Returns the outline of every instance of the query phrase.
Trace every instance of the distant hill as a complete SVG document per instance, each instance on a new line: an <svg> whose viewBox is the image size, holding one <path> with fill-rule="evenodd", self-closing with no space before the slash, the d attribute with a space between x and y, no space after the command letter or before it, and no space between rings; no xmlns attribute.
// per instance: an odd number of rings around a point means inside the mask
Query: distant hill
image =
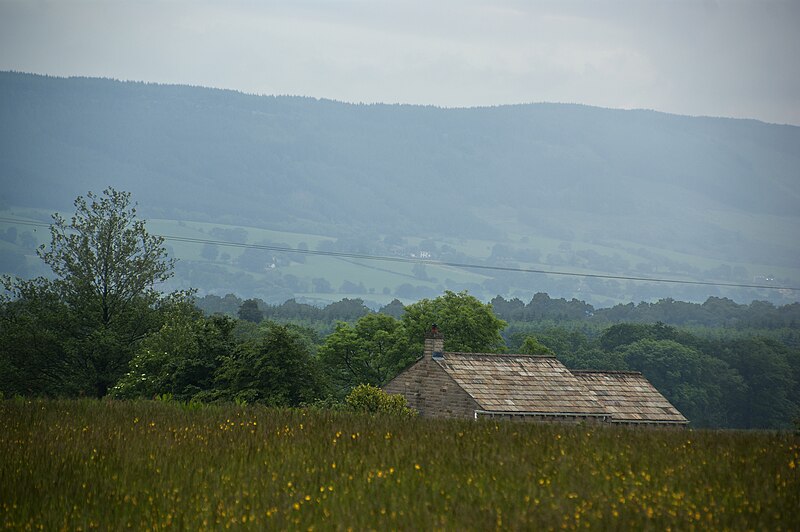
<svg viewBox="0 0 800 532"><path fill-rule="evenodd" d="M485 260L494 252L494 259L610 273L679 274L695 278L751 281L758 276L772 276L787 282L800 282L800 128L745 120L685 117L647 111L624 111L563 104L538 104L462 109L399 105L356 105L309 98L247 95L231 91L83 78L60 78L5 72L0 74L0 203L12 206L68 211L75 196L110 185L132 192L145 215L163 219L188 220L369 240L393 238L476 239L502 247L465 255ZM536 247L535 257L524 259L525 249Z"/></svg>

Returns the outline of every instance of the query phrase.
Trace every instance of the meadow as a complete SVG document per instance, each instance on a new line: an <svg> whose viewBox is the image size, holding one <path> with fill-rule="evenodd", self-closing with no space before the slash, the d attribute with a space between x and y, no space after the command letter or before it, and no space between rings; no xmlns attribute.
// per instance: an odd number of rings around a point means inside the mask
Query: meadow
<svg viewBox="0 0 800 532"><path fill-rule="evenodd" d="M572 285L557 277L495 275L487 271L430 264L426 266L427 279L416 276L410 263L379 262L339 257L287 254L304 261L281 264L273 271L265 264L270 255L266 251L264 269L243 268L239 261L245 250L241 247L217 246L220 255L214 259L203 257L203 244L180 239L221 240L212 234L213 230L238 231L245 236L246 243L258 245L267 242L295 248L305 245L315 251L322 243L331 244L337 237L313 233L285 231L240 225L156 218L148 220L148 229L155 234L166 235L169 256L179 259L180 267L168 289L194 287L220 296L231 292L243 297L258 297L273 303L281 303L292 296L323 306L346 297L367 299L373 306L389 304L395 297L409 304L426 295L409 295L398 288L407 285L437 293L446 288L458 291L466 287L479 298L487 300L499 294L510 298L515 293L525 299L542 290L584 300L596 306L608 307L621 303L665 297L690 300L703 300L707 292L638 291L631 285L602 289L595 284ZM721 265L720 258L709 258L700 253L686 253L608 236L588 238L597 220L575 221L584 236L570 241L541 235L526 226L504 220L502 213L497 213L496 227L506 236L498 240L436 238L437 246L445 246L465 255L464 263L483 264L490 258L493 246L498 243L518 249L536 250L541 261L492 259L488 262L502 266L596 274L613 274L711 280L698 273ZM49 243L49 233L42 224L49 223L51 211L0 206L0 259L0 270L26 277L49 274L33 250L35 246ZM737 280L752 282L755 275L768 274L791 285L798 284L788 280L800 278L800 270L791 262L782 265L725 260L729 266L742 268L753 275ZM713 293L742 301L770 298L771 292L741 293L724 289ZM300 283L276 295L270 283L283 276L291 276ZM790 241L781 239L785 231L764 231L779 245L790 249ZM325 279L331 286L331 292L315 290L311 282L316 278ZM349 293L341 287L345 281L363 285L363 291ZM752 224L759 227L768 222L784 228L786 220L768 218ZM14 242L3 240L3 233L12 228L21 236ZM404 236L408 245L417 247L424 238ZM652 265L652 271L638 271L639 263ZM587 263L585 256L599 257L600 262ZM374 235L364 242L375 244L380 238ZM687 275L685 268L696 269L695 275ZM630 266L610 265L617 260ZM492 278L506 279L499 284L492 282ZM785 303L794 301L788 292ZM372 254L391 255L383 250ZM30 221L18 225L14 220Z"/></svg>
<svg viewBox="0 0 800 532"><path fill-rule="evenodd" d="M77 530L130 528L138 530L248 528L253 529L450 529L674 529L797 530L800 526L800 438L786 432L725 432L524 424L510 422L405 420L332 411L271 409L258 406L199 406L160 402L124 402L87 400L33 401L19 400L0 401L0 524L7 529Z"/></svg>

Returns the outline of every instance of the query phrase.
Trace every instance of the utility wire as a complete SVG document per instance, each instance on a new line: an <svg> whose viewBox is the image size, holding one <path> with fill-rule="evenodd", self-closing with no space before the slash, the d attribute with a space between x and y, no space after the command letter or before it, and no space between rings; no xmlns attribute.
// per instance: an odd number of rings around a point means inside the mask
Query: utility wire
<svg viewBox="0 0 800 532"><path fill-rule="evenodd" d="M216 240L168 235L156 235L169 241L213 245L236 248L263 250L284 253L289 253L387 262L419 264L435 266L478 270L541 274L548 275L631 281L721 287L800 291L800 287L703 281L643 277L619 275L583 273L563 271L473 264L403 257L384 256L344 252L316 250L307 250L273 245L240 243ZM50 227L45 223L19 219L0 217L0 222L42 227Z"/></svg>

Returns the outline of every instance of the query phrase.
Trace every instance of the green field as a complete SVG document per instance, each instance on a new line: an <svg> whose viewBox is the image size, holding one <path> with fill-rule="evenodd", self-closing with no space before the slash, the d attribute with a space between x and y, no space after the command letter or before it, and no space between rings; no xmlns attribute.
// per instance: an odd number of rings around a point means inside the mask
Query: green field
<svg viewBox="0 0 800 532"><path fill-rule="evenodd" d="M643 300L673 294L662 284L653 291L637 292L630 283L617 283L615 287L603 290L585 282L575 285L575 278L517 274L505 288L494 289L492 278L508 275L487 270L425 265L426 279L414 275L413 263L380 261L293 253L284 253L289 264L279 261L273 270L268 262L273 253L264 252L263 267L244 267L240 259L245 250L240 246L216 245L218 256L212 259L203 257L203 242L185 242L172 237L220 242L214 231L241 231L247 244L284 246L295 249L303 245L312 251L337 240L331 236L207 222L152 219L146 223L150 232L165 236L170 255L180 261L175 281L166 288L198 288L201 295L233 293L244 298L259 297L272 303L279 303L291 296L323 305L346 298L360 298L382 306L397 298L407 303L450 289L460 291L466 287L479 298L487 301L498 294L510 298L517 295L525 299L540 291L572 291L561 297L582 299L598 307ZM438 238L435 244L448 247L464 255L464 263L486 264L496 243L518 250L535 250L540 257L538 262L493 258L489 262L494 265L537 270L567 271L572 273L627 275L676 279L752 283L771 276L779 283L795 286L800 278L800 269L791 266L728 261L668 249L658 242L638 243L611 237L592 237L588 223L571 241L529 233L531 229L517 223L499 223L504 238L497 240ZM44 210L9 208L0 211L0 234L13 227L18 235L16 243L0 240L0 250L7 258L0 266L0 273L18 274L23 270L29 276L47 274L47 269L36 255L32 243L45 244L50 240L47 227L14 223L10 220L26 219L41 224L50 214ZM780 218L752 219L752 231L762 230L779 245L792 249L783 237L789 222ZM669 297L703 300L710 294L745 300L775 298L776 292L764 291L737 296L735 289L723 289L717 292L700 291L699 295L678 293ZM301 286L275 293L270 288L272 282L287 276L299 280ZM707 272L724 265L739 277L717 278ZM313 279L324 279L330 284L330 291L316 291L313 286ZM353 293L341 288L346 281L363 287L363 293ZM405 240L409 246L418 246L422 238L406 235ZM788 292L778 304L795 301L795 294ZM409 284L417 290L410 296L400 288ZM776 230L771 232L763 228L774 223ZM552 284L565 281L572 283L567 286Z"/></svg>
<svg viewBox="0 0 800 532"><path fill-rule="evenodd" d="M93 529L214 529L243 526L250 529L479 529L577 529L661 530L676 529L797 530L800 526L800 438L787 433L665 430L462 421L398 420L327 411L275 410L259 407L219 406L191 407L162 402L40 401L7 400L0 403L0 524L8 529L80 530Z"/></svg>

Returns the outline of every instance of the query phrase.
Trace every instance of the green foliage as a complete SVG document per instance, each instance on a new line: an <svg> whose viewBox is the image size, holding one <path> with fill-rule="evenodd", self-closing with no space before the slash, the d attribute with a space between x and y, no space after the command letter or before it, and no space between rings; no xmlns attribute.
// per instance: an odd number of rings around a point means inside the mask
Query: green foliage
<svg viewBox="0 0 800 532"><path fill-rule="evenodd" d="M536 337L531 335L526 337L519 351L521 354L525 354L539 356L554 356L554 352L549 348L539 342Z"/></svg>
<svg viewBox="0 0 800 532"><path fill-rule="evenodd" d="M772 340L756 337L723 343L718 352L718 356L737 371L743 378L746 386L743 391L730 400L729 404L732 414L727 426L747 428L788 428L791 419L800 413L800 384L798 380L797 353Z"/></svg>
<svg viewBox="0 0 800 532"><path fill-rule="evenodd" d="M256 300L252 299L246 299L241 305L238 311L238 317L243 320L258 323L264 319L264 313L260 309Z"/></svg>
<svg viewBox="0 0 800 532"><path fill-rule="evenodd" d="M58 278L56 284L65 302L76 312L83 325L95 329L101 328L115 331L125 341L137 336L135 322L161 296L154 288L155 284L167 280L172 274L174 260L167 257L163 238L148 234L143 221L137 220L136 209L131 203L130 194L108 187L100 198L91 192L85 197L78 197L74 203L76 211L69 222L58 214L54 214L49 247L42 246L39 251L40 256Z"/></svg>
<svg viewBox="0 0 800 532"><path fill-rule="evenodd" d="M484 421L411 419L338 412L223 405L188 410L176 404L147 401L20 401L0 402L0 494L4 526L10 529L75 530L82 528L145 530L171 528L193 530L234 528L260 530L352 529L357 530L548 530L553 529L630 530L799 530L797 503L800 488L798 439L793 434L771 432L658 430Z"/></svg>
<svg viewBox="0 0 800 532"><path fill-rule="evenodd" d="M599 339L600 347L607 351L611 351L626 345L642 340L677 340L678 332L674 327L667 326L660 322L655 324L647 324L625 323L612 326L605 330Z"/></svg>
<svg viewBox="0 0 800 532"><path fill-rule="evenodd" d="M205 318L200 311L187 303L172 305L167 311L162 328L144 338L130 363L130 369L111 390L111 396L119 398L153 397L168 394L180 401L190 401L201 392L211 390L214 385L214 378L223 358L233 350L232 332L235 324L230 318L219 316Z"/></svg>
<svg viewBox="0 0 800 532"><path fill-rule="evenodd" d="M724 415L726 403L745 388L742 377L724 361L712 357L672 340L643 339L634 342L622 348L621 355L630 368L639 371L680 411L697 426L720 426L728 422Z"/></svg>
<svg viewBox="0 0 800 532"><path fill-rule="evenodd" d="M4 303L3 314L11 329L3 343L4 359L17 375L15 387L24 393L86 394L99 397L106 394L124 372L138 341L161 325L156 307L165 301L154 285L171 277L174 262L167 258L162 238L149 235L143 221L137 220L135 207L131 205L130 194L109 188L99 197L90 192L74 201L76 212L69 222L58 214L54 214L49 247L41 246L38 254L57 276L55 280L36 279L32 281L6 279L4 284L14 300ZM33 380L32 385L21 384L38 371L44 376ZM17 347L7 344L14 341L24 342Z"/></svg>
<svg viewBox="0 0 800 532"><path fill-rule="evenodd" d="M339 395L343 396L346 391L359 384L371 384L377 387L385 383L418 356L409 349L407 335L402 323L389 315L381 314L369 314L359 319L354 326L340 321L335 330L325 340L319 351L320 361L336 387Z"/></svg>
<svg viewBox="0 0 800 532"><path fill-rule="evenodd" d="M47 279L39 278L28 281L3 277L4 287L12 296L0 299L0 389L8 395L44 396L73 395L78 393L81 382L80 375L82 367L69 348L69 340L75 329L74 315L60 297L52 282Z"/></svg>
<svg viewBox="0 0 800 532"><path fill-rule="evenodd" d="M405 329L411 350L421 354L424 334L436 323L445 336L445 349L449 351L482 352L501 352L505 346L500 333L507 323L495 316L491 304L485 304L466 292L455 293L451 291L446 291L443 295L433 299L424 299L406 307L401 321Z"/></svg>
<svg viewBox="0 0 800 532"><path fill-rule="evenodd" d="M215 378L214 390L209 397L213 399L245 400L249 403L261 403L277 406L298 406L309 403L320 397L324 396L325 386L317 361L310 352L302 336L286 326L269 323L262 339L243 343L237 346L232 354L224 358Z"/></svg>
<svg viewBox="0 0 800 532"><path fill-rule="evenodd" d="M360 384L351 390L345 399L347 406L351 409L357 412L363 412L373 414L383 414L401 417L413 417L417 415L416 411L408 407L407 402L405 397L399 394L395 395L389 394L377 387L367 384Z"/></svg>

